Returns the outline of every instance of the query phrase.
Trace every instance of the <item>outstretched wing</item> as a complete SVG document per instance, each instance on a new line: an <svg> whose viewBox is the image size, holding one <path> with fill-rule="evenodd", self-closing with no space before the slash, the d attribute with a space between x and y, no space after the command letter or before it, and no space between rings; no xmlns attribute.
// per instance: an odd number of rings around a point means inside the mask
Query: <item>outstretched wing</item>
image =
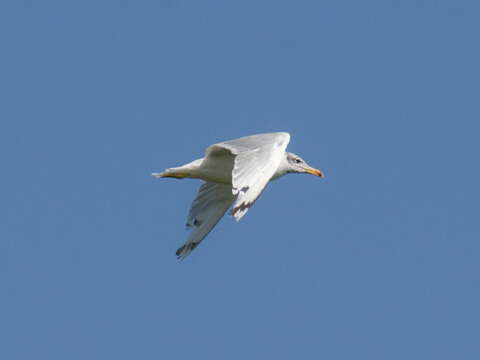
<svg viewBox="0 0 480 360"><path fill-rule="evenodd" d="M283 158L285 151L291 136L287 133L270 133L250 136L237 139L213 145L207 149L206 157L211 156L227 151L231 152L235 156L234 165L232 173L232 193L236 198L231 214L237 221L241 219L256 200L272 177L275 173Z"/></svg>
<svg viewBox="0 0 480 360"><path fill-rule="evenodd" d="M191 206L187 219L187 227L193 230L185 243L175 252L179 259L185 258L191 251L195 249L198 245L209 233L218 222L233 202L234 196L230 185L208 182L204 182L200 187L196 197Z"/></svg>

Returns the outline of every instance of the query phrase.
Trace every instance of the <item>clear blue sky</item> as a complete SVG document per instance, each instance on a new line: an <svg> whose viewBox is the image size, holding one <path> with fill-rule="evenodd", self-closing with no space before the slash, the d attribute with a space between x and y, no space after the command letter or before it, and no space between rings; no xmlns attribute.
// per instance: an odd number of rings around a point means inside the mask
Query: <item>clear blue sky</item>
<svg viewBox="0 0 480 360"><path fill-rule="evenodd" d="M0 359L369 359L480 359L480 171L479 167L480 97L479 3L475 1L74 1L4 1L0 6L0 99L2 178L0 242ZM272 184L239 224L226 216L203 243L182 263L173 255L188 235L183 226L199 181L151 178L150 173L200 158L209 144L250 134L285 130L292 134L289 149L326 173L326 179L289 175Z"/></svg>

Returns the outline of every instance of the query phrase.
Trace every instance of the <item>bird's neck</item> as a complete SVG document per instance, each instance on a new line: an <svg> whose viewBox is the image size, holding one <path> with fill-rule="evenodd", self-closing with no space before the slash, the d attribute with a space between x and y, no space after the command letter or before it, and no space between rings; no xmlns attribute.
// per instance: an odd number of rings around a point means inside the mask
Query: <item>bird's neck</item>
<svg viewBox="0 0 480 360"><path fill-rule="evenodd" d="M272 175L271 181L279 178L288 173L288 168L289 170L288 163L286 157L284 157L281 162L273 176Z"/></svg>

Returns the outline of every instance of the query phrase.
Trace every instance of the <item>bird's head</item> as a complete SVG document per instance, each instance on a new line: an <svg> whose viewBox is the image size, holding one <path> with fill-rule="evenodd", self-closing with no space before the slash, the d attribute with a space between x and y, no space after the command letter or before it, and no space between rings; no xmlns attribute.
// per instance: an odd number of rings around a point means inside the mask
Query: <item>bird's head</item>
<svg viewBox="0 0 480 360"><path fill-rule="evenodd" d="M317 169L310 166L301 158L299 156L292 153L286 152L286 158L287 172L294 173L307 173L324 178L324 173L320 170Z"/></svg>

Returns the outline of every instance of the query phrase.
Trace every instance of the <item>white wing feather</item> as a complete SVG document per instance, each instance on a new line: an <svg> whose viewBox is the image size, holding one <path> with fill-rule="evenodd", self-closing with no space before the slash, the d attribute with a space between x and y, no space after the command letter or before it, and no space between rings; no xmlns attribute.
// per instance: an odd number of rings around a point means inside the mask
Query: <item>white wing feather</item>
<svg viewBox="0 0 480 360"><path fill-rule="evenodd" d="M285 132L278 132L276 133L272 133L260 134L243 137L236 139L227 141L212 145L208 147L205 155L207 158L210 154L216 150L220 150L225 149L229 150L232 154L236 155L250 150L254 150L263 147L267 145L278 144L282 144L286 148L290 140L290 135Z"/></svg>
<svg viewBox="0 0 480 360"><path fill-rule="evenodd" d="M186 242L177 250L176 255L183 260L209 233L218 222L232 203L234 199L230 185L206 182L200 186L198 193L191 206L187 219L187 227L192 228L192 232Z"/></svg>
<svg viewBox="0 0 480 360"><path fill-rule="evenodd" d="M206 153L206 157L210 156L223 151L228 150L235 156L234 167L232 173L232 193L236 198L231 214L237 221L241 219L259 196L276 171L281 162L290 139L289 133L271 133L269 134L262 134L245 137L213 145L208 148Z"/></svg>

